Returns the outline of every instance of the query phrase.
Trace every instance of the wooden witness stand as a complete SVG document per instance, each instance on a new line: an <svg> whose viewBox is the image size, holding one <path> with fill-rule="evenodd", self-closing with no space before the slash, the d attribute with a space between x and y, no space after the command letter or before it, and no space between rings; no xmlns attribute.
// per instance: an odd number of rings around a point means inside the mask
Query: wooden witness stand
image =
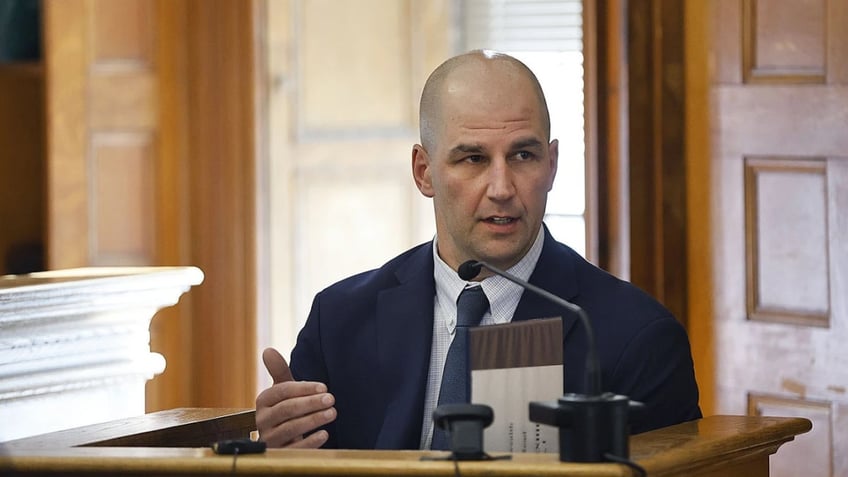
<svg viewBox="0 0 848 477"><path fill-rule="evenodd" d="M292 450L270 448L265 454L239 455L234 467L233 457L214 455L208 444L220 439L247 436L255 427L253 410L183 408L0 443L0 476L63 475L83 476L96 475L205 476L250 475L348 476L393 476L412 475L454 476L455 471L453 462L419 460L424 455L437 456L445 453L423 451ZM769 457L783 444L812 428L809 420L797 418L727 416L713 416L631 437L631 457L646 469L649 476L732 476L757 477L769 475ZM511 460L458 463L462 476L633 476L629 468L616 464L579 464L559 462L557 454L514 454Z"/></svg>

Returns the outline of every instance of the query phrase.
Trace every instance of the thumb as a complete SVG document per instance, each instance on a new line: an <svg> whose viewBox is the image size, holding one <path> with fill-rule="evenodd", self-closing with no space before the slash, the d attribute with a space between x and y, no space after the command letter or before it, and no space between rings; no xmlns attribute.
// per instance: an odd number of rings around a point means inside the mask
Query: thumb
<svg viewBox="0 0 848 477"><path fill-rule="evenodd" d="M263 362L273 381L275 385L280 383L294 380L289 367L287 363L280 353L276 349L269 347L264 350L262 356Z"/></svg>

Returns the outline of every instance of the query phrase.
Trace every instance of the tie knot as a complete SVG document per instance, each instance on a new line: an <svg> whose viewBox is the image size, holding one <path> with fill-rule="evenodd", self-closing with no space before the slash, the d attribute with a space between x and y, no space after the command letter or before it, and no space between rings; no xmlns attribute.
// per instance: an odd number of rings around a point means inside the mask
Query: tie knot
<svg viewBox="0 0 848 477"><path fill-rule="evenodd" d="M475 287L466 288L461 292L457 300L457 326L464 327L478 326L490 304L481 286L473 286Z"/></svg>

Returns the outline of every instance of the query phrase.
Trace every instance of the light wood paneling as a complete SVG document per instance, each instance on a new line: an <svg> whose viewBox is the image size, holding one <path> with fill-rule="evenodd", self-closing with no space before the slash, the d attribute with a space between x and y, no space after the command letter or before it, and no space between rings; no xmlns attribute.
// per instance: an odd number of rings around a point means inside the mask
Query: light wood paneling
<svg viewBox="0 0 848 477"><path fill-rule="evenodd" d="M720 136L722 149L736 155L742 154L768 156L776 152L785 156L844 156L848 146L848 134L834 134L831 128L835 125L848 123L848 109L841 106L848 103L848 82L842 85L836 85L825 88L813 87L796 87L784 85L754 85L743 88L724 88L713 91L715 106L719 110L733 108L734 114L725 116L715 125L716 131ZM747 135L755 135L759 140L755 142L747 141ZM805 112L802 121L798 114ZM749 134L738 134L743 130Z"/></svg>
<svg viewBox="0 0 848 477"><path fill-rule="evenodd" d="M799 0L788 2L780 0L743 0L743 70L746 82L822 83L825 79L826 71L826 52L827 16L825 0Z"/></svg>
<svg viewBox="0 0 848 477"><path fill-rule="evenodd" d="M156 160L155 154L156 150L152 136L145 134L111 134L99 133L93 137L89 180L91 191L90 217L92 228L89 257L93 265L144 265L155 262L155 211L153 166Z"/></svg>
<svg viewBox="0 0 848 477"><path fill-rule="evenodd" d="M812 430L806 434L797 436L793 444L784 448L771 458L771 477L794 477L808 474L809 469L827 469L828 474L832 474L833 451L832 434L832 407L830 403L755 394L749 395L748 414L755 416L783 416L800 417L808 419L812 422Z"/></svg>
<svg viewBox="0 0 848 477"><path fill-rule="evenodd" d="M830 302L828 226L827 173L824 160L783 159L775 158L746 158L745 163L745 183L747 290L748 319L802 324L829 327Z"/></svg>
<svg viewBox="0 0 848 477"><path fill-rule="evenodd" d="M255 133L253 116L256 106L253 71L257 2L203 2L160 0L44 0L45 80L47 118L47 236L48 266L54 268L125 263L199 266L206 274L206 282L174 308L162 311L151 323L151 347L167 357L168 368L148 386L148 410L208 403L212 405L252 405L255 393L254 381L258 356L255 347L256 266Z"/></svg>
<svg viewBox="0 0 848 477"><path fill-rule="evenodd" d="M252 406L256 395L255 370L259 360L256 344L256 284L257 268L256 244L257 230L256 212L255 47L255 2L234 2L227 0L192 0L187 2L187 108L188 120L187 165L190 172L188 179L190 262L204 271L206 278L202 286L193 291L193 313L190 375L182 378L192 380L191 403L201 406Z"/></svg>
<svg viewBox="0 0 848 477"><path fill-rule="evenodd" d="M145 68L130 72L102 70L98 69L89 79L88 113L89 127L96 130L153 130L158 129L158 89L156 81L155 71Z"/></svg>
<svg viewBox="0 0 848 477"><path fill-rule="evenodd" d="M154 22L156 3L148 0L94 0L91 18L92 63L96 68L108 65L119 66L150 66L154 60L156 30Z"/></svg>
<svg viewBox="0 0 848 477"><path fill-rule="evenodd" d="M844 84L848 83L848 62L842 60L848 56L848 41L833 41L828 39L826 44L827 84ZM848 18L848 2L827 0L826 27L827 32L840 32L845 24L845 19Z"/></svg>
<svg viewBox="0 0 848 477"><path fill-rule="evenodd" d="M47 196L46 219L46 256L48 269L72 268L88 265L88 229L87 172L86 163L88 134L86 117L87 113L87 3L83 0L56 0L43 3L46 130L46 192Z"/></svg>
<svg viewBox="0 0 848 477"><path fill-rule="evenodd" d="M97 0L73 0L47 3L45 9L45 46L48 159L47 163L48 193L47 221L48 231L48 267L56 269L96 264L109 265L128 263L147 266L157 262L156 248L151 242L149 231L156 220L157 209L138 205L151 201L156 186L155 162L155 146L149 146L143 154L148 160L132 162L139 168L135 172L140 182L132 189L122 191L107 186L114 180L104 173L117 174L115 181L125 180L126 176L107 158L122 154L114 151L116 138L124 134L146 136L153 142L158 129L158 96L152 52L156 30L153 24L154 3L150 0L123 0L116 2ZM120 232L106 232L107 228L120 224L137 224ZM145 214L137 217L123 217L108 210ZM98 142L103 131L113 138ZM130 230L143 235L131 239ZM130 240L120 245L110 239ZM108 197L99 197L99 193L112 194Z"/></svg>
<svg viewBox="0 0 848 477"><path fill-rule="evenodd" d="M383 135L388 131L412 134L414 122L411 98L410 11L409 1L387 0L363 0L355 2L339 2L332 0L303 0L298 3L299 71L299 103L298 112L299 132L302 138L344 136Z"/></svg>
<svg viewBox="0 0 848 477"><path fill-rule="evenodd" d="M820 43L827 52L811 60L826 67L814 85L795 72L782 76L776 85L745 81L742 53L746 47L742 33L746 0L715 0L705 12L715 36L709 41L707 61L716 66L705 97L708 101L709 160L709 191L711 268L694 271L712 283L710 302L715 385L712 391L716 412L734 414L748 411L749 393L831 404L830 436L812 433L813 447L840 449L848 447L848 402L844 383L848 381L844 343L848 337L848 297L841 291L848 289L848 221L843 219L848 187L848 136L844 132L848 114L848 83L843 73L848 63L848 38L837 25L848 24L848 11L843 2L818 2L825 13L814 13L818 7L807 2L767 2L777 9L766 14L757 37L771 42L788 40L809 50ZM848 474L848 458L835 451L830 462L808 461L803 475L818 476ZM779 49L771 49L769 64L799 66L799 57L789 50L778 60ZM810 7L822 28L811 28L807 14L795 9ZM768 311L770 322L748 319L749 315ZM796 326L808 317L821 326ZM754 258L747 269L741 265Z"/></svg>

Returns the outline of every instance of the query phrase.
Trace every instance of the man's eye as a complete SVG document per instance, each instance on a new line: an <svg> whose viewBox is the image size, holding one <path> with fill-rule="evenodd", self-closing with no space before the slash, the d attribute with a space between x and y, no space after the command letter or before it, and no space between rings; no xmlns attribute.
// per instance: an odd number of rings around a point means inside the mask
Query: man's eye
<svg viewBox="0 0 848 477"><path fill-rule="evenodd" d="M466 156L464 160L467 162L474 163L480 163L484 161L484 157L481 155L469 155L471 156Z"/></svg>
<svg viewBox="0 0 848 477"><path fill-rule="evenodd" d="M518 160L524 161L533 159L535 156L534 154L528 151L520 151L515 155Z"/></svg>

